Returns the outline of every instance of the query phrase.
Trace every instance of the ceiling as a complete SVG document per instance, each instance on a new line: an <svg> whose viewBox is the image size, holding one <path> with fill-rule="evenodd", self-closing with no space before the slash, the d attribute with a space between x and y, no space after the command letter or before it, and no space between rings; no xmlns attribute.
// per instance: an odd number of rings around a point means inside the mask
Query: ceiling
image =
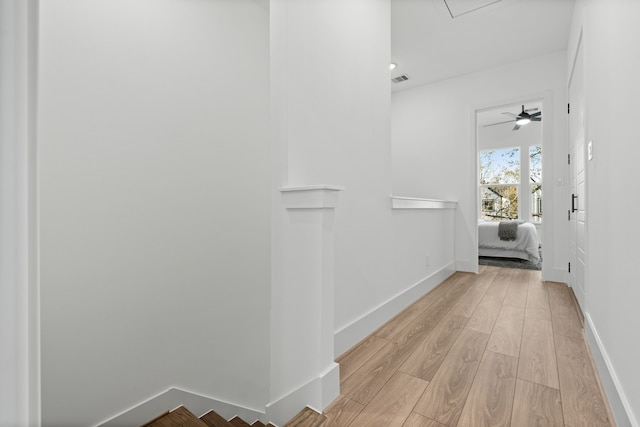
<svg viewBox="0 0 640 427"><path fill-rule="evenodd" d="M409 80L391 86L393 91L402 90L468 73L530 58L561 50L567 48L569 29L575 0L391 0L391 61L398 66L391 73L392 78L405 74L409 76Z"/></svg>

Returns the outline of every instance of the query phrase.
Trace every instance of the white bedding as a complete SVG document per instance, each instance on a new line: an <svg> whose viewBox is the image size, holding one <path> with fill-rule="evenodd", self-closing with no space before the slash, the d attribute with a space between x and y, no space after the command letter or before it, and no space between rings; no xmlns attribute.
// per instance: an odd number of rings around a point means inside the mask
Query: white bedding
<svg viewBox="0 0 640 427"><path fill-rule="evenodd" d="M499 222L480 221L478 225L479 256L492 256L518 258L530 261L537 264L540 260L539 251L540 241L535 225L528 223L518 224L517 238L513 241L504 241L499 239L498 234L498 228Z"/></svg>

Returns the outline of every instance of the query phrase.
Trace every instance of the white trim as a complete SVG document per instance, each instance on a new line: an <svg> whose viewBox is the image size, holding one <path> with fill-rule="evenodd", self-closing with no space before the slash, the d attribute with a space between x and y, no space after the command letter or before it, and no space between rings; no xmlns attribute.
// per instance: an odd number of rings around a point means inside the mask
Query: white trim
<svg viewBox="0 0 640 427"><path fill-rule="evenodd" d="M455 263L455 270L457 271L475 273L477 274L479 270L479 265L477 261L468 261L456 260ZM476 255L478 251L478 248L476 248Z"/></svg>
<svg viewBox="0 0 640 427"><path fill-rule="evenodd" d="M346 187L336 185L324 184L319 185L297 186L288 186L280 187L278 191L285 192L304 191L323 190L344 191Z"/></svg>
<svg viewBox="0 0 640 427"><path fill-rule="evenodd" d="M525 94L482 104L472 105L470 109L470 150L474 155L470 166L473 173L470 183L470 190L473 197L474 214L478 219L480 215L478 172L479 168L479 146L476 116L478 112L496 108L501 106L525 102L536 101L542 102L542 108L545 112L545 123L542 127L542 146L543 154L552 151L554 146L553 131L554 126L553 91L547 90L536 93ZM554 221L552 214L545 217L547 227L543 227L543 240L547 249L545 257L551 261L554 257L554 241L552 232ZM471 256L475 261L475 267L463 267L464 262L460 263L459 271L465 271L478 272L478 233L476 224L476 231L471 233L474 239ZM544 201L546 212L554 212L553 196L548 191ZM552 177L552 159L543 160L543 176ZM548 274L550 269L548 261L543 266L543 276Z"/></svg>
<svg viewBox="0 0 640 427"><path fill-rule="evenodd" d="M3 320L0 324L0 390L0 425L40 426L40 352L38 260L36 122L37 39L38 0L2 0L0 4L0 25L3 30L0 36L0 93L4 94L0 102L0 197L0 310Z"/></svg>
<svg viewBox="0 0 640 427"><path fill-rule="evenodd" d="M478 220L481 214L481 203L479 195L479 151L477 113L481 110L491 108L489 103L482 106L478 105L472 105L470 109L469 134L469 149L471 154L469 168L471 172L469 193L472 197L470 207L472 211L463 212L463 217L471 213L470 218L474 218L473 223L474 230L470 230L472 239L470 253L471 261L456 261L456 269L459 271L478 273L479 269L479 251L478 244L479 240L478 233ZM469 226L463 218L462 224L465 228ZM456 256L460 255L456 252Z"/></svg>
<svg viewBox="0 0 640 427"><path fill-rule="evenodd" d="M286 423L289 420L303 408L308 406L316 411L321 413L329 404L339 396L340 392L340 384L339 365L333 362L322 374L297 388L284 396L278 398L266 406L266 417L268 421L277 425Z"/></svg>
<svg viewBox="0 0 640 427"><path fill-rule="evenodd" d="M588 312L585 315L585 332L596 366L599 375L617 426L622 427L630 426L633 427L640 427L638 420L634 414L630 403L627 397L616 373L610 358Z"/></svg>
<svg viewBox="0 0 640 427"><path fill-rule="evenodd" d="M396 196L392 196L392 209L457 209L457 202L453 201L407 197Z"/></svg>
<svg viewBox="0 0 640 427"><path fill-rule="evenodd" d="M567 273L566 269L558 268L549 268L545 269L543 262L543 267L542 276L543 280L556 282L563 283L567 284Z"/></svg>
<svg viewBox="0 0 640 427"><path fill-rule="evenodd" d="M585 163L583 168L584 174L584 224L584 260L583 283L579 287L577 272L567 274L567 282L573 289L579 309L583 312L587 312L589 294L588 290L590 274L589 253L589 208L590 204L589 183L589 169L587 153L587 145L589 128L588 123L587 56L586 48L583 44L583 30L581 26L575 49L572 53L570 69L567 82L566 93L567 101L569 105L574 102L570 97L573 80L575 76L575 70L580 52L583 52L582 67L582 88L577 88L578 92L583 94L584 119L581 127L584 134L583 158ZM579 264L580 259L578 251L579 244L577 240L572 244L570 236L574 221L578 222L578 212L568 223L569 231L567 245L567 254L568 262ZM568 155L572 154L573 142L571 138L571 117L576 115L572 113L567 120L566 135L566 147ZM566 170L568 177L565 196L566 201L573 190L571 190L572 175L571 176L572 167L567 163ZM575 249L575 260L571 258L573 249ZM578 189L577 176L576 178L576 193ZM572 165L578 159L571 159ZM573 268L578 269L577 264Z"/></svg>
<svg viewBox="0 0 640 427"><path fill-rule="evenodd" d="M337 357L345 352L419 298L431 290L455 272L454 263L452 262L414 284L406 290L398 294L347 325L344 326L337 330L334 336L334 348L335 356Z"/></svg>
<svg viewBox="0 0 640 427"><path fill-rule="evenodd" d="M321 412L340 395L340 367L338 363L334 363L319 377L322 383L321 388L321 407L319 412Z"/></svg>
<svg viewBox="0 0 640 427"><path fill-rule="evenodd" d="M282 195L283 206L287 209L322 209L326 208L330 209L338 207L338 196L339 192L344 190L344 187L333 185L311 185L309 186L285 187L278 188Z"/></svg>
<svg viewBox="0 0 640 427"><path fill-rule="evenodd" d="M252 409L199 394L194 392L172 387L160 393L113 417L98 424L99 427L139 426L151 420L165 412L176 408L182 405L197 416L201 416L213 409L222 416L229 419L237 415L246 421L252 422L258 420L265 422L265 412Z"/></svg>

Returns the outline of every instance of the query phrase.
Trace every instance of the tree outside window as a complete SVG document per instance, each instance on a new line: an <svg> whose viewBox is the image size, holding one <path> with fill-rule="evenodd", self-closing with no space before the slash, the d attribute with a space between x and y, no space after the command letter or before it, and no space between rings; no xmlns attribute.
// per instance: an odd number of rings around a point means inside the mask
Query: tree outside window
<svg viewBox="0 0 640 427"><path fill-rule="evenodd" d="M518 204L520 177L520 148L515 148L480 151L480 193L482 210L481 215L483 220L509 220L518 219Z"/></svg>
<svg viewBox="0 0 640 427"><path fill-rule="evenodd" d="M529 164L525 166L525 175L528 167L528 180L521 182L521 158L520 148L514 148L487 150L481 151L479 156L480 178L481 219L490 221L511 220L519 219L519 200L526 195L525 191L529 191L530 196L529 203L529 220L533 222L542 222L542 147L538 145L529 147Z"/></svg>
<svg viewBox="0 0 640 427"><path fill-rule="evenodd" d="M531 221L536 222L542 222L542 146L531 146L529 150L530 173L531 215Z"/></svg>

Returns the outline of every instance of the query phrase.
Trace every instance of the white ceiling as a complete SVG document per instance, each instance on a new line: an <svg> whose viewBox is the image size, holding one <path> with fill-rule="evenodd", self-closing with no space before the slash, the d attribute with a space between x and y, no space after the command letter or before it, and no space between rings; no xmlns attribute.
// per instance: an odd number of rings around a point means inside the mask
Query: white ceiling
<svg viewBox="0 0 640 427"><path fill-rule="evenodd" d="M391 78L407 73L411 80L392 85L392 90L401 90L508 63L522 60L566 49L570 24L575 0L445 0L391 0L391 62L397 63L397 68L391 72Z"/></svg>

